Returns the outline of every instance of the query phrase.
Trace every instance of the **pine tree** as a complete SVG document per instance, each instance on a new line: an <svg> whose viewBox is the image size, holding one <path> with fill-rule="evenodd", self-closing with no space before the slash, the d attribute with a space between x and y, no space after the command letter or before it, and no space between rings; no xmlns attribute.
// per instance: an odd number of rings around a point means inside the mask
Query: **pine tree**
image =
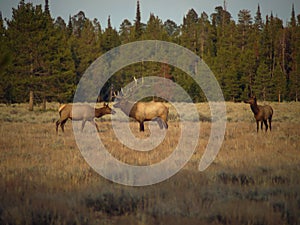
<svg viewBox="0 0 300 225"><path fill-rule="evenodd" d="M135 21L135 39L138 40L141 38L143 31L141 22L141 18L140 5L139 0L137 2L136 18Z"/></svg>
<svg viewBox="0 0 300 225"><path fill-rule="evenodd" d="M259 64L260 56L261 41L260 41L262 33L264 26L262 18L260 9L260 5L258 3L258 6L255 18L254 17L253 35L254 42L253 43L253 48L255 56L256 64L256 69L255 69L256 71ZM253 84L253 80L251 80L249 84L250 86L250 88Z"/></svg>
<svg viewBox="0 0 300 225"><path fill-rule="evenodd" d="M294 5L293 3L292 8L291 16L290 23L291 28L292 27L296 27L296 19Z"/></svg>
<svg viewBox="0 0 300 225"><path fill-rule="evenodd" d="M115 28L114 30L111 25L110 16L108 18L108 23L107 27L104 32L102 37L101 50L104 52L106 52L110 50L115 47L119 46L121 43L118 33Z"/></svg>
<svg viewBox="0 0 300 225"><path fill-rule="evenodd" d="M75 65L76 75L76 83L78 82L86 70L92 63L94 61L101 55L101 48L103 41L102 33L100 25L97 20L91 21L85 17L84 22L81 26L80 32L75 32L70 38L71 47L72 55Z"/></svg>
<svg viewBox="0 0 300 225"><path fill-rule="evenodd" d="M82 30L84 26L85 22L87 19L84 12L82 11L81 11L75 15L71 18L71 23L70 27L72 27L72 32L75 36L80 37Z"/></svg>
<svg viewBox="0 0 300 225"><path fill-rule="evenodd" d="M9 55L7 47L7 39L5 35L6 31L5 27L4 26L4 22L3 20L1 10L0 12L0 74L2 74L9 61Z"/></svg>
<svg viewBox="0 0 300 225"><path fill-rule="evenodd" d="M70 37L71 36L73 32L73 28L71 15L69 15L69 19L67 29L68 27L68 36Z"/></svg>
<svg viewBox="0 0 300 225"><path fill-rule="evenodd" d="M23 0L18 4L18 8L13 10L12 20L7 22L8 27L7 34L9 40L8 45L10 49L15 49L12 52L12 63L14 66L9 67L10 80L12 81L14 88L14 99L11 101L24 102L27 96L28 96L29 90L35 89L36 83L35 74L41 72L38 69L38 44L42 42L41 35L40 31L46 27L43 26L42 17L38 18L35 9L31 3L25 4Z"/></svg>
<svg viewBox="0 0 300 225"><path fill-rule="evenodd" d="M169 19L166 21L165 21L163 26L169 37L169 40L173 42L178 43L178 38L180 33L180 29L178 25L173 21Z"/></svg>
<svg viewBox="0 0 300 225"><path fill-rule="evenodd" d="M45 98L46 96L55 97L52 91L53 88L58 86L56 81L61 76L68 75L72 81L73 72L72 62L71 57L68 58L66 54L66 44L62 41L64 40L55 29L52 18L50 16L50 12L43 12L41 5L34 6L30 3L25 3L21 1L17 9L13 9L13 15L12 20L7 22L8 26L7 31L7 36L9 40L8 45L12 52L12 66L9 67L7 72L13 85L13 101L20 102L25 102L28 98L28 94L30 91L34 91L36 97Z"/></svg>
<svg viewBox="0 0 300 225"><path fill-rule="evenodd" d="M204 12L203 12L200 17L198 22L199 26L198 25L200 39L199 48L199 54L202 59L205 59L208 53L208 48L209 42L208 44L210 24L208 19L208 15Z"/></svg>
<svg viewBox="0 0 300 225"><path fill-rule="evenodd" d="M6 29L4 25L4 21L3 20L1 10L0 12L0 78L1 76L0 83L0 102L9 103L11 103L12 91L12 84L10 80L7 78L9 78L6 73L5 75L5 70L8 66L10 64L11 58L10 52L7 46L8 42L6 35Z"/></svg>
<svg viewBox="0 0 300 225"><path fill-rule="evenodd" d="M187 14L183 19L182 31L181 40L181 45L182 45L197 54L199 51L199 39L198 28L198 15L194 9L190 9Z"/></svg>
<svg viewBox="0 0 300 225"><path fill-rule="evenodd" d="M163 29L163 25L161 20L157 17L154 16L154 14L150 14L150 17L147 23L147 25L144 34L145 39L152 40L150 39L157 40L167 40L167 34L165 30Z"/></svg>
<svg viewBox="0 0 300 225"><path fill-rule="evenodd" d="M299 28L300 30L299 23L297 27L297 24L295 15L294 4L292 6L291 18L287 29L286 50L286 60L288 60L286 64L286 71L288 71L288 78L289 84L288 88L290 99L298 101L300 92L300 79L299 75L300 67L299 63L300 55L299 51L300 49L299 45L300 33Z"/></svg>
<svg viewBox="0 0 300 225"><path fill-rule="evenodd" d="M270 90L271 92L271 96L269 100L277 101L280 102L284 100L286 91L285 89L286 87L286 80L284 75L279 65L277 63L274 69L274 73L273 76L271 80L271 84L270 85L272 89Z"/></svg>
<svg viewBox="0 0 300 225"><path fill-rule="evenodd" d="M133 30L132 30L133 28L131 22L127 19L126 19L121 23L119 31L120 39L122 43L123 44L127 43L135 39L132 36Z"/></svg>
<svg viewBox="0 0 300 225"><path fill-rule="evenodd" d="M50 15L49 2L49 0L45 0L45 11L44 9L45 13L46 14Z"/></svg>
<svg viewBox="0 0 300 225"><path fill-rule="evenodd" d="M258 6L256 14L254 20L255 29L259 30L260 32L263 28L263 24L264 26L261 13L260 9L260 5L258 3Z"/></svg>
<svg viewBox="0 0 300 225"><path fill-rule="evenodd" d="M252 22L252 18L249 10L241 10L238 15L238 22L237 29L238 27L238 32L241 36L239 38L240 41L239 46L240 47L242 51L244 51L249 40L248 39L250 36Z"/></svg>

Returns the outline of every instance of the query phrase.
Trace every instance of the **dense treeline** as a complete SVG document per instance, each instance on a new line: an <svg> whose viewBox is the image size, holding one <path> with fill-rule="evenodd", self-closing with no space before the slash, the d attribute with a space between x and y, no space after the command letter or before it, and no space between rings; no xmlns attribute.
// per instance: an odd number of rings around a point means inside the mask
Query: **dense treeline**
<svg viewBox="0 0 300 225"><path fill-rule="evenodd" d="M119 45L139 40L157 39L176 43L189 49L198 55L205 61L215 74L223 91L226 100L240 101L245 98L250 90L263 100L298 100L300 89L300 15L296 16L292 5L290 19L286 24L279 18L271 14L262 19L259 5L253 18L249 10L240 10L237 21L233 20L231 14L220 6L215 8L215 12L209 16L204 12L199 15L195 10L191 9L183 19L183 23L179 26L171 20L163 21L152 13L146 24L141 22L141 15L139 1L137 4L136 19L132 22L125 18L118 30L112 27L109 16L107 26L104 30L97 19L89 20L82 11L73 16L66 22L60 17L53 19L49 10L49 1L45 0L45 9L40 5L34 5L21 0L17 7L13 9L12 18L3 20L1 15L0 22L0 102L10 103L28 101L29 92L33 91L36 97L41 100L66 102L71 101L78 81L92 62L104 53ZM118 72L107 84L101 92L102 97L106 98L111 84L117 89L136 78L149 75L162 76L173 80L182 86L190 95L194 101L201 101L205 100L199 87L183 72L166 64L162 64L151 62L143 62L127 67Z"/></svg>

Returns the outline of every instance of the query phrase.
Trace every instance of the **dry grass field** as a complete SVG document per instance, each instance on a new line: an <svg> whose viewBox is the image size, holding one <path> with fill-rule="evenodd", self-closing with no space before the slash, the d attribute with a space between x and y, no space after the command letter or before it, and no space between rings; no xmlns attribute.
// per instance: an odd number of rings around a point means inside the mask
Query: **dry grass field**
<svg viewBox="0 0 300 225"><path fill-rule="evenodd" d="M29 112L26 105L0 106L0 224L151 224L271 224L300 224L300 103L270 103L274 110L273 131L256 133L256 125L249 105L242 103L227 103L227 122L225 138L221 148L214 162L203 172L198 172L198 165L209 138L211 125L209 108L207 103L197 104L201 120L200 124L200 136L196 150L191 159L181 171L164 182L144 187L132 187L116 184L100 176L87 164L76 145L71 122L67 122L64 135L59 129L59 135L55 134L55 122L58 118L58 104L50 103L45 113L36 106L33 112ZM141 152L133 151L119 143L113 132L109 115L97 121L100 129L99 135L107 148L113 156L124 162L135 165L147 165L158 162L166 157L175 149L180 132L180 126L176 113L171 110L169 126L165 140L155 149L149 152ZM138 130L138 123L131 122L131 127L134 134L142 139L150 135L148 130L141 134ZM191 117L191 126L195 122Z"/></svg>

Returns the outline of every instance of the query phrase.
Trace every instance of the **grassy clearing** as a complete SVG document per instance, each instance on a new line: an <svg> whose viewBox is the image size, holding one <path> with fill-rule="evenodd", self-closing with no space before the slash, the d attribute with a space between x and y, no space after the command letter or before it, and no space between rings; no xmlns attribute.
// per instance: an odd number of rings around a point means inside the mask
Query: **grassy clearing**
<svg viewBox="0 0 300 225"><path fill-rule="evenodd" d="M77 147L72 131L71 123L67 121L65 134L55 135L55 122L58 117L56 103L44 113L36 107L34 112L29 112L24 105L4 106L0 107L0 216L0 224L164 224L168 223L177 224L300 224L300 218L300 149L300 122L299 117L300 103L270 103L274 109L274 130L270 133L256 133L256 126L248 104L237 103L227 103L228 118L225 139L219 154L211 166L205 172L197 172L198 164L209 138L211 123L206 121L201 122L200 138L197 149L191 159L181 171L166 181L152 186L136 188L118 185L104 179L88 166ZM176 112L171 111L172 119L164 142L151 152L142 153L130 150L120 144L114 135L108 118L98 122L101 131L99 135L110 152L118 159L134 165L147 165L162 160L172 152L180 131L180 126L176 118ZM196 104L200 115L209 118L209 108L206 103ZM138 123L131 123L133 133L139 137L150 135L148 130L143 134L138 133Z"/></svg>

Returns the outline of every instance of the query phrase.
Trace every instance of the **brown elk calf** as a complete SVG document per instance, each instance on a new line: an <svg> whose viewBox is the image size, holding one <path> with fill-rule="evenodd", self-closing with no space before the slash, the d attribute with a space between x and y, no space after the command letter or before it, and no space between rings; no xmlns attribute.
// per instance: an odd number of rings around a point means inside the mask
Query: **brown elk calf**
<svg viewBox="0 0 300 225"><path fill-rule="evenodd" d="M113 114L116 112L108 106L109 105L104 103L104 106L100 108L93 108L92 106L85 104L81 105L65 104L60 107L59 110L60 119L56 121L56 133L58 133L58 126L60 125L63 132L64 132L64 126L67 120L69 119L77 121L81 121L82 119L82 125L81 129L82 131L84 127L87 120L88 121L94 125L95 125L99 133L99 129L97 124L95 123L94 118L99 118L107 114Z"/></svg>
<svg viewBox="0 0 300 225"><path fill-rule="evenodd" d="M144 131L144 121L149 121L154 120L158 123L160 128L163 129L163 128L167 129L168 127L167 121L168 117L169 110L167 106L166 106L161 102L153 102L155 101L147 102L138 102L134 103L127 100L125 97L121 96L114 95L117 99L117 103L113 105L115 108L119 108L128 116L135 119L135 120L139 122L140 126L140 131Z"/></svg>
<svg viewBox="0 0 300 225"><path fill-rule="evenodd" d="M272 127L271 125L273 113L273 110L271 106L267 105L263 106L259 105L257 105L257 100L255 96L254 96L252 97L251 97L247 100L244 101L244 103L250 104L250 107L253 113L256 120L257 126L257 133L259 129L259 122L261 122L261 129L263 129L263 124L265 124L265 131L269 130L268 129L268 125L267 120L269 121L269 127L271 132Z"/></svg>

